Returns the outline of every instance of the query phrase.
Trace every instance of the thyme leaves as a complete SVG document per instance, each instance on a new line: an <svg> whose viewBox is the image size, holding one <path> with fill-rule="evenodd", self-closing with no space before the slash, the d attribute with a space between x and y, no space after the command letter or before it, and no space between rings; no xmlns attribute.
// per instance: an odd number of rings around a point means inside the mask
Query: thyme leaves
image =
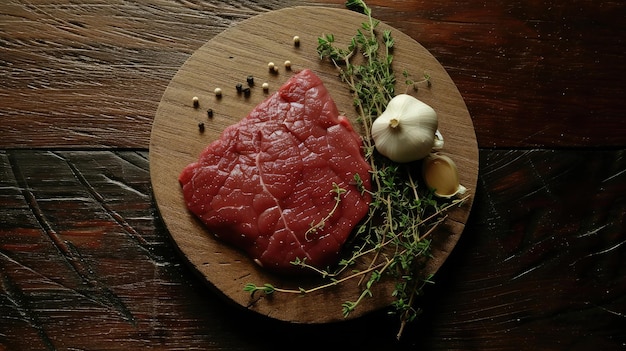
<svg viewBox="0 0 626 351"><path fill-rule="evenodd" d="M372 123L385 109L388 103L395 95L396 79L393 67L393 52L395 41L390 30L378 31L379 22L372 17L371 9L361 0L349 0L345 3L348 8L365 14L367 18L345 48L339 47L333 34L324 34L318 38L317 52L321 60L328 60L338 69L340 78L347 86L353 97L353 103L358 115L357 121L363 128L363 145L365 158L370 163L373 190L369 192L372 198L367 215L355 229L353 237L345 246L350 249L334 269L321 269L308 265L305 260L297 260L291 263L314 272L327 281L311 288L281 289L268 284L260 286L249 284L243 289L253 294L258 291L269 294L278 292L304 294L332 287L350 281L357 281L360 288L360 294L352 301L344 301L341 306L344 317L349 315L368 298L374 296L376 283L394 281L392 312L399 316L400 326L397 337L401 336L405 326L420 314L416 301L426 285L433 283L431 274L425 275L424 267L431 255L431 236L444 221L448 210L465 202L468 196L442 203L435 198L433 193L417 179L415 164L398 164L376 153L371 134ZM416 82L405 69L402 74L408 89L411 85L416 91L419 86L430 87L432 83L428 74ZM354 181L361 193L367 192L360 177L356 177ZM311 225L311 230L316 230L323 221ZM337 204L341 195L335 186Z"/></svg>
<svg viewBox="0 0 626 351"><path fill-rule="evenodd" d="M319 230L323 230L327 221L333 216L337 210L340 204L341 200L341 195L347 192L347 190L340 187L337 183L333 183L333 188L330 192L335 194L334 199L335 202L333 207L326 216L316 223L312 222L309 229L305 233L305 239L310 241L309 234L315 234Z"/></svg>

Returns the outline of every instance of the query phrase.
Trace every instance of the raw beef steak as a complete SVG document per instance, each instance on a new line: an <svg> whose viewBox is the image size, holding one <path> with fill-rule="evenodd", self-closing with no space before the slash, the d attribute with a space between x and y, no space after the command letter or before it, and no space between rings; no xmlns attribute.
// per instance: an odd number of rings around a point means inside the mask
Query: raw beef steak
<svg viewBox="0 0 626 351"><path fill-rule="evenodd" d="M305 260L308 264L321 268L334 264L342 247L355 225L367 212L371 198L366 192L362 195L355 182L355 174L359 176L365 188L370 189L369 166L362 155L361 139L344 116L339 116L337 107L319 78L309 70L303 70L288 81L274 94L255 108L242 121L225 129L220 138L209 145L201 154L198 161L187 166L179 177L187 206L217 237L244 250L260 265L270 270L285 273L293 273L297 269L291 262L297 259ZM346 190L336 202L338 188Z"/></svg>

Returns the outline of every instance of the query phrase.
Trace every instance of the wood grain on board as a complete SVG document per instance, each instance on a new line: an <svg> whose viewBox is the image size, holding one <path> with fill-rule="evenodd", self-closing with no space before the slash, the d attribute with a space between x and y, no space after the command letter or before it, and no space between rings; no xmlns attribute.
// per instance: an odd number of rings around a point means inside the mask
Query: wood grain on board
<svg viewBox="0 0 626 351"><path fill-rule="evenodd" d="M182 169L197 158L210 142L218 138L222 130L244 118L252 108L265 99L297 71L305 68L312 69L322 80L341 111L356 124L357 118L349 88L339 79L336 67L330 62L320 60L316 50L318 37L328 33L356 33L367 17L347 10L312 7L296 7L267 13L242 22L218 35L194 53L172 80L164 94L155 117L150 148L150 168L156 202L163 218L176 243L188 260L208 281L236 303L277 319L296 322L323 322L343 320L341 302L357 300L362 287L350 283L306 295L278 294L253 300L243 289L247 283L267 284L298 289L310 283L296 280L292 282L266 272L240 252L220 242L200 224L186 208L178 180ZM439 129L444 136L445 144L441 152L453 158L460 170L460 182L469 188L475 189L478 171L478 151L472 122L461 95L441 65L423 47L397 30L392 31L395 40L394 67L400 72L405 70L415 76L431 75L432 87L409 91L434 108L438 113ZM471 208L471 200L450 212L449 219L433 237L434 248L429 270L435 272L452 250L462 232ZM395 282L382 285L374 298L349 316L356 317L391 304ZM248 75L256 79L249 98L237 93L235 86L239 83L246 85ZM351 35L335 36L337 45L348 46ZM275 62L279 68L278 75L268 72L268 62ZM399 76L396 90L406 91L404 79ZM272 88L266 93L259 86L266 81ZM196 109L191 102L195 95L201 105ZM286 60L291 61L291 69L285 69L281 64ZM300 37L300 46L295 46L292 39L296 35ZM215 97L214 88L222 89L222 96ZM205 131L199 132L198 123L204 123ZM213 118L208 118L207 109L213 110ZM393 28L381 25L380 30ZM333 305L329 300L340 301Z"/></svg>

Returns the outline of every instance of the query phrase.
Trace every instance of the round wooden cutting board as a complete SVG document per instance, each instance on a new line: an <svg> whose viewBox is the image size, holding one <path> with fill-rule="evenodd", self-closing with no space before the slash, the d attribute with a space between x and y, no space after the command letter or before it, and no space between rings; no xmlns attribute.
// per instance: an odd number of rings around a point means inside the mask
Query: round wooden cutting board
<svg viewBox="0 0 626 351"><path fill-rule="evenodd" d="M242 252L219 241L187 210L178 181L179 174L186 165L195 161L206 146L219 137L223 129L245 117L256 105L265 99L298 70L309 68L321 78L342 113L355 120L356 115L348 88L339 79L335 67L327 61L320 60L316 51L317 38L325 34L334 34L338 45L345 47L367 17L352 11L317 7L295 7L267 13L246 20L215 37L195 52L179 70L164 93L155 117L150 141L150 170L154 196L162 218L175 243L192 266L215 288L237 304L273 318L298 323L320 323L343 320L341 304L346 301L354 301L361 291L354 281L302 296L295 294L251 295L243 290L247 283L261 284L270 283L277 287L297 288L308 283L304 280L288 279L268 273L256 265ZM445 139L444 153L456 161L460 174L460 181L472 193L476 187L478 171L478 150L472 121L460 93L444 69L428 51L408 36L382 23L378 29L390 29L395 40L394 65L398 79L397 94L406 88L401 74L404 69L417 79L425 73L431 75L432 87L421 89L414 95L435 109L439 117L439 128ZM436 272L458 241L469 214L473 196L464 205L451 211L445 222L432 237L433 256L427 267L428 273ZM380 284L374 292L374 297L366 299L348 318L353 318L389 305L392 301L393 282ZM235 87L238 82L246 86L246 76L254 76L255 82L249 97L237 93ZM268 62L275 62L280 70L276 75L268 71ZM292 70L287 70L282 66L287 59L292 62ZM300 46L295 46L292 40L295 35L300 36ZM214 88L222 89L222 97L215 97ZM191 100L198 96L199 107L194 108ZM264 92L260 85L266 81L270 91ZM199 131L199 123L204 123L204 132ZM213 110L213 118L208 117L208 109Z"/></svg>

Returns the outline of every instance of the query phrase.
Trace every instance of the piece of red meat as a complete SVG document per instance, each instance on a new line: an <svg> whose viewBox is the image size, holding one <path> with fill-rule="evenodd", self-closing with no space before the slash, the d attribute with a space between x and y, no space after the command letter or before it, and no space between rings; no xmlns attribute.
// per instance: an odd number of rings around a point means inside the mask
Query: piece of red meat
<svg viewBox="0 0 626 351"><path fill-rule="evenodd" d="M336 106L320 79L311 70L303 70L291 78L275 93L252 110L249 115L238 123L225 129L220 138L209 145L201 154L198 161L187 166L179 177L186 203L190 211L197 215L215 236L244 250L258 263L269 270L291 274L297 269L291 262L299 258L318 268L324 268L337 262L340 250L354 227L366 215L371 198L366 191L363 195L356 185L355 174L359 176L365 189L370 190L370 168L362 154L362 141L345 116L340 116ZM337 191L334 184L345 190L335 211ZM310 228L329 216L322 227L312 232Z"/></svg>

